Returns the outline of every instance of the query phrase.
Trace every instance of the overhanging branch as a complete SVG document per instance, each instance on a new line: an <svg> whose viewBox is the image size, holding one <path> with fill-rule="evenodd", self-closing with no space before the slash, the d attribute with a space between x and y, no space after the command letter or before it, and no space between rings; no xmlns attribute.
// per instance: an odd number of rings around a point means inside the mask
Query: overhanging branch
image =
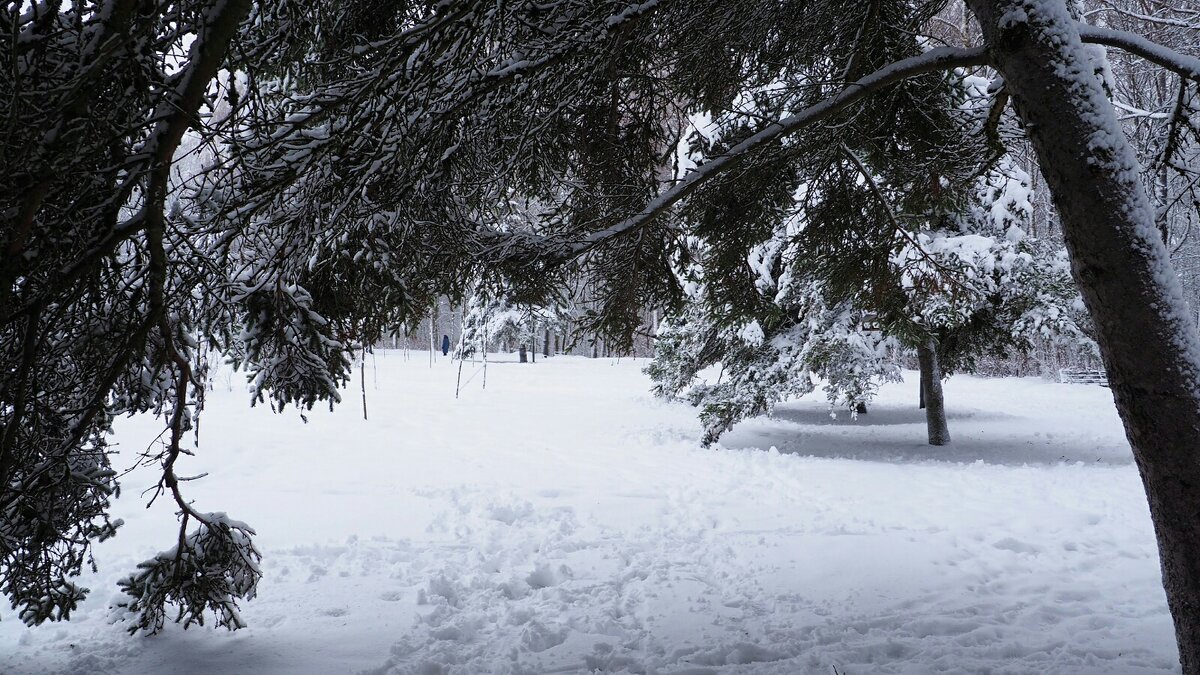
<svg viewBox="0 0 1200 675"><path fill-rule="evenodd" d="M1115 47L1138 56L1176 73L1185 78L1200 82L1200 59L1180 53L1151 41L1135 33L1115 30L1079 23L1078 28L1082 42Z"/></svg>
<svg viewBox="0 0 1200 675"><path fill-rule="evenodd" d="M752 152L834 114L882 89L917 75L956 68L987 65L987 48L956 48L944 47L931 50L920 55L892 63L848 85L837 94L795 114L773 123L697 168L676 185L648 203L642 211L613 226L589 235L585 240L572 245L569 250L573 256L586 252L602 242L643 226L692 193L705 182L736 167Z"/></svg>

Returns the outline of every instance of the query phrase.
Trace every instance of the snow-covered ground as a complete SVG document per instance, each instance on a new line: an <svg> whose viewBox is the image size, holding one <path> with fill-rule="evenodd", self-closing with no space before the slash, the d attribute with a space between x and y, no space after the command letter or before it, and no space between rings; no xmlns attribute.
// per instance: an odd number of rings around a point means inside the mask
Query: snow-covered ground
<svg viewBox="0 0 1200 675"><path fill-rule="evenodd" d="M1145 500L1107 390L1099 387L955 376L946 387L953 446L927 447L914 383L887 386L867 416L832 419L819 399L786 405L773 419L748 421L726 436L720 449L701 449L693 409L650 398L641 362L558 357L529 365L492 361L485 377L466 364L462 398L454 400L456 365L442 359L431 368L426 353L385 352L366 364L369 421L363 421L357 384L337 411L315 410L304 425L294 410L250 409L237 377L219 378L202 421L199 453L183 462L182 474L210 473L186 488L200 510L221 510L256 527L265 559L259 598L242 605L249 628L233 633L171 625L159 637L129 637L108 606L118 598L115 580L173 541L174 518L165 502L146 510L141 492L155 477L142 469L127 476L115 512L128 523L116 538L96 548L100 573L84 580L94 591L71 622L26 629L9 610L0 614L0 673L623 673L1008 673L1177 672L1178 668ZM116 438L127 459L148 445L160 430L149 418L120 421Z"/></svg>

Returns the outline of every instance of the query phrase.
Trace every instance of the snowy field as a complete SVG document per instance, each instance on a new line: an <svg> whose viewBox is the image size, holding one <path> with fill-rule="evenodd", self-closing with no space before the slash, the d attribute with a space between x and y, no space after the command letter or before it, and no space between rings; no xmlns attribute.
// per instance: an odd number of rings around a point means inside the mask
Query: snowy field
<svg viewBox="0 0 1200 675"><path fill-rule="evenodd" d="M84 580L94 592L71 622L26 629L7 608L0 617L0 673L158 674L307 673L825 673L1159 673L1179 670L1146 505L1108 390L1095 386L955 376L945 386L953 447L928 447L912 372L906 384L886 386L868 416L832 419L820 399L788 404L771 420L751 420L725 436L722 449L700 449L694 409L652 399L641 362L558 357L531 365L492 362L484 377L466 365L462 399L454 400L456 365L421 353L383 352L366 362L369 421L363 421L357 380L337 411L315 410L304 425L293 409L278 417L265 408L250 409L237 377L219 377L202 420L199 454L182 460L180 474L210 473L185 487L200 510L223 510L257 528L265 574L257 598L241 606L250 628L232 633L171 625L157 638L130 637L108 606L118 598L115 580L173 541L175 519L165 502L146 510L141 493L156 477L142 469L125 477L115 510L127 526L95 553L101 572ZM150 419L120 420L116 438L126 459L148 445L161 429Z"/></svg>

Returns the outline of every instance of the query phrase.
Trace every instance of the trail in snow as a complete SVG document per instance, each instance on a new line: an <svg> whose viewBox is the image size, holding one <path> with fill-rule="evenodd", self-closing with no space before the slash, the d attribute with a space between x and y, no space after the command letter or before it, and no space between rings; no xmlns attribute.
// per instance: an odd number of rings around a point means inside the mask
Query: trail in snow
<svg viewBox="0 0 1200 675"><path fill-rule="evenodd" d="M369 423L353 405L309 414L310 422L247 407L236 376L218 382L203 418L199 454L179 470L211 475L187 486L199 509L223 511L256 527L265 557L260 597L242 606L250 628L234 633L171 627L157 638L129 638L109 608L117 579L172 540L173 515L159 505L147 511L137 493L154 479L143 470L126 477L116 512L129 522L118 537L97 547L100 572L85 581L95 591L70 623L26 629L8 612L0 623L0 673L692 673L881 673L1174 672L1176 658L1145 500L1107 390L1095 386L955 377L946 384L953 447L929 448L913 385L887 385L867 416L831 418L820 400L788 404L773 419L748 421L724 437L720 450L700 449L694 409L649 398L641 362L556 358L525 365L490 361L486 392L477 378L454 400L456 364L405 358L393 351L378 355L378 389L368 387ZM151 419L121 421L116 438L131 457L159 432Z"/></svg>

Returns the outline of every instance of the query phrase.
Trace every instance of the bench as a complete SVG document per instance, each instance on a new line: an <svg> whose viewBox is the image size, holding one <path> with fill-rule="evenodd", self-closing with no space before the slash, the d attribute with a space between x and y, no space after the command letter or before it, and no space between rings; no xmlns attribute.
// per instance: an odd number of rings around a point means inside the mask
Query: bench
<svg viewBox="0 0 1200 675"><path fill-rule="evenodd" d="M1104 370L1086 369L1064 368L1059 370L1059 383L1086 384L1096 384L1107 387L1108 385L1107 375Z"/></svg>

